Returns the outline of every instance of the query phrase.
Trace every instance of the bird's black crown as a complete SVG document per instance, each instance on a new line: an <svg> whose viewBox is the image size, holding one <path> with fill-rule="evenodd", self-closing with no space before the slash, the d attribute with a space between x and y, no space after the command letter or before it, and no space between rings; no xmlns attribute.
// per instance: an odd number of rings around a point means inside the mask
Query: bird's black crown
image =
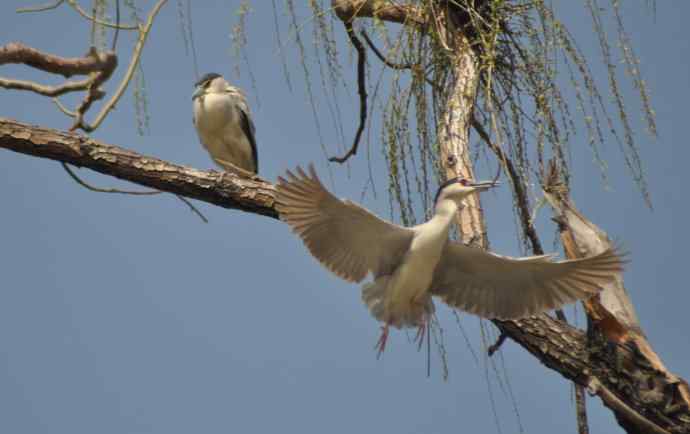
<svg viewBox="0 0 690 434"><path fill-rule="evenodd" d="M199 86L205 83L221 76L220 74L214 72L210 72L201 77L195 84L195 86Z"/></svg>
<svg viewBox="0 0 690 434"><path fill-rule="evenodd" d="M460 177L457 177L449 179L440 185L436 193L434 200L434 206L437 202L439 197L442 190L450 185L457 183L459 183L463 185L467 185L468 184L468 180L464 178Z"/></svg>

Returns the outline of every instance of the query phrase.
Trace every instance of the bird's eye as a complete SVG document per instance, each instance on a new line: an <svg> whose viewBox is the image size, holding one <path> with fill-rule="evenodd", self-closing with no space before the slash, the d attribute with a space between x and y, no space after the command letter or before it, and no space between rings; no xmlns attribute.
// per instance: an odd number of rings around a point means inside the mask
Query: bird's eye
<svg viewBox="0 0 690 434"><path fill-rule="evenodd" d="M459 180L459 183L464 186L467 186L468 184L468 180L466 179L463 179Z"/></svg>

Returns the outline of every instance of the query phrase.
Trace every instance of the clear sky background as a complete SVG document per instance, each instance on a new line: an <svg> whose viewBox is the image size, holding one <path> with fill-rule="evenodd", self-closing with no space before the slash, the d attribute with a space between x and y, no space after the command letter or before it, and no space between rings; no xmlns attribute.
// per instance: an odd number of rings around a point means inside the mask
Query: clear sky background
<svg viewBox="0 0 690 434"><path fill-rule="evenodd" d="M270 219L198 203L211 222L205 225L173 196L137 197L91 193L72 181L57 163L0 150L0 432L74 434L275 432L384 433L576 433L571 385L510 340L503 347L494 369L485 359L478 318L460 315L471 350L451 314L441 311L451 377L444 382L436 353L432 353L431 378L426 377L426 357L398 331L393 332L385 355L377 361L373 348L380 330L360 301L359 289L332 276L313 259L283 223ZM660 137L654 141L640 128L642 116L634 97L627 102L648 177L655 211L648 210L627 172L613 140L602 150L609 163L609 186L605 188L583 133L572 139L573 197L583 213L631 250L632 261L624 278L646 333L670 370L690 379L686 276L689 210L687 204L689 65L688 2L658 2L656 18L646 8L626 2L625 17L652 96ZM328 165L320 148L295 44L286 33L288 17L279 15L294 90L287 90L281 70L270 1L254 1L247 23L248 56L257 85L254 90L245 68L238 80L232 74L230 33L239 1L194 1L194 34L200 70L221 72L247 90L256 125L262 175L272 181L286 169L313 161L324 176ZM93 137L178 163L206 169L213 165L199 144L191 122L191 95L195 78L192 59L185 52L174 0L162 10L145 49L144 65L151 118L149 133L138 136L132 98L127 96ZM0 5L0 44L16 40L61 56L79 56L87 50L88 23L66 6L44 14L16 15L13 11L28 1L4 0ZM45 98L0 89L0 116L63 130L70 122ZM492 249L504 254L520 255L506 187L484 196ZM598 84L606 90L606 73L597 64L596 36L580 2L558 0L555 6L591 58ZM336 194L358 200L366 179L367 161L362 153L347 168L332 166ZM364 205L387 217L389 210L377 133L368 144L379 195L366 195ZM592 433L622 432L598 398L587 399ZM356 88L341 102L348 145L357 125ZM346 79L356 78L341 31L336 29ZM312 50L311 21L302 2L297 2L308 50ZM0 75L27 78L44 77L21 67L2 66ZM82 169L79 174L101 187L126 185ZM555 231L544 208L540 228L548 247ZM128 61L122 55L117 76L106 87L112 92ZM325 141L333 144L338 136L323 122ZM122 48L132 40L122 35ZM628 82L623 93L633 96Z"/></svg>

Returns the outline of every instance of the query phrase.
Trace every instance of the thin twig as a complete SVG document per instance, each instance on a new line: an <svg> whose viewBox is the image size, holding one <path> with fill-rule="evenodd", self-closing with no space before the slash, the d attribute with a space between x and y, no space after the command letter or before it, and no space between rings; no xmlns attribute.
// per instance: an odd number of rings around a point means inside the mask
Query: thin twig
<svg viewBox="0 0 690 434"><path fill-rule="evenodd" d="M67 0L68 4L81 15L88 20L94 23L107 27L115 29L130 30L138 30L140 26L136 25L130 25L116 24L105 21L99 19L94 16L90 15L74 0Z"/></svg>
<svg viewBox="0 0 690 434"><path fill-rule="evenodd" d="M494 344L490 345L487 352L489 357L491 357L501 346L505 341L507 339L508 335L502 332L501 333L498 338Z"/></svg>
<svg viewBox="0 0 690 434"><path fill-rule="evenodd" d="M82 179L73 171L69 167L66 163L61 163L62 166L72 179L80 185L88 190L100 193L110 193L132 195L140 196L149 195L155 195L165 193L159 190L139 191L131 191L112 188L101 188L93 186ZM178 194L174 194L174 196L187 205L204 223L208 223L209 221L189 200Z"/></svg>
<svg viewBox="0 0 690 434"><path fill-rule="evenodd" d="M189 36L190 42L190 49L191 51L195 75L197 81L200 77L197 56L193 31L192 11L191 4L191 0L187 0L187 16L189 24L188 29Z"/></svg>
<svg viewBox="0 0 690 434"><path fill-rule="evenodd" d="M121 190L113 188L101 188L93 186L89 184L85 181L78 177L74 171L72 171L66 163L61 163L63 168L69 175L73 180L83 187L91 191L102 193L109 193L122 194L143 196L144 195L152 195L161 194L162 192L157 190L141 191L135 191Z"/></svg>
<svg viewBox="0 0 690 434"><path fill-rule="evenodd" d="M97 93L89 93L77 109L77 118L70 130L74 130L79 128L87 132L91 132L98 128L109 112L113 109L115 105L124 94L138 65L146 40L149 34L154 20L160 10L167 0L159 0L152 9L144 25L139 32L139 37L133 51L130 63L123 79L115 92L109 101L104 105L94 121L90 124L86 123L83 118L84 113L96 99L100 99Z"/></svg>
<svg viewBox="0 0 690 434"><path fill-rule="evenodd" d="M532 222L530 218L529 205L527 194L520 180L519 176L515 167L511 160L500 147L491 140L489 135L480 123L474 117L471 122L472 125L479 135L481 139L485 142L503 164L506 171L511 180L515 194L520 217L524 232L531 244L533 253L537 255L544 254L542 246Z"/></svg>
<svg viewBox="0 0 690 434"><path fill-rule="evenodd" d="M186 204L190 209L193 212L205 223L209 223L209 221L201 212L201 211L196 208L189 200L182 196L176 194L175 196L180 200Z"/></svg>
<svg viewBox="0 0 690 434"><path fill-rule="evenodd" d="M61 112L66 115L70 117L74 118L77 116L75 112L68 109L61 103L57 97L52 99L52 100L56 105Z"/></svg>
<svg viewBox="0 0 690 434"><path fill-rule="evenodd" d="M341 164L347 161L351 156L355 155L358 149L359 143L366 124L367 112L366 69L365 71L366 57L366 49L355 33L351 21L346 21L344 24L347 33L358 54L358 62L357 66L358 78L358 92L360 99L360 114L359 125L352 146L348 152L341 157L332 157L328 160L332 162L337 162Z"/></svg>
<svg viewBox="0 0 690 434"><path fill-rule="evenodd" d="M71 92L87 90L92 79L86 79L78 81L67 81L59 85L53 86L39 84L32 81L9 79L0 77L0 87L7 89L22 90L30 91L48 97L56 97Z"/></svg>
<svg viewBox="0 0 690 434"><path fill-rule="evenodd" d="M117 44L120 28L120 2L119 0L115 0L116 8L116 26L117 26L115 30L111 47L111 51L115 51Z"/></svg>
<svg viewBox="0 0 690 434"><path fill-rule="evenodd" d="M415 65L412 63L396 63L389 60L381 52L376 46L370 38L368 34L363 27L360 32L371 49L380 60L387 66L391 68L400 70L407 69L411 69Z"/></svg>
<svg viewBox="0 0 690 434"><path fill-rule="evenodd" d="M53 3L40 6L32 7L28 7L20 8L16 9L16 13L28 13L41 12L53 9L55 9L61 5L66 0L58 0Z"/></svg>

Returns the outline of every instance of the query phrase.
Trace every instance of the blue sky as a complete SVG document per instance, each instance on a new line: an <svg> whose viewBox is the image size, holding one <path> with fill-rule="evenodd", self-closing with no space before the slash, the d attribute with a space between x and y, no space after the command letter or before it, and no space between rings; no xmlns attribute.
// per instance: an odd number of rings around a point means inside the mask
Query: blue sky
<svg viewBox="0 0 690 434"><path fill-rule="evenodd" d="M494 368L484 360L479 319L463 314L460 321L477 361L451 314L441 312L451 376L443 381L437 355L432 353L431 378L426 378L426 355L407 342L404 332L393 332L385 356L377 361L373 348L380 330L360 301L359 289L332 276L312 258L285 225L273 220L198 203L211 222L205 225L172 196L136 197L92 193L73 183L57 163L0 150L0 194L3 198L0 231L0 431L18 433L111 433L268 432L272 431L422 433L497 432L492 400L502 433L521 431L509 394L514 396L522 427L529 433L576 432L570 384L510 341L505 344ZM689 59L684 17L690 12L687 2L658 3L655 18L645 8L626 5L626 17L657 116L659 138L653 141L640 126L642 115L634 98L628 100L655 208L649 211L627 172L613 141L602 152L609 162L609 186L605 187L583 134L572 139L573 197L583 213L631 250L632 260L624 277L646 334L671 371L690 379L686 313L689 301L685 278L688 211L685 166L690 156L686 144ZM222 72L248 91L256 125L262 175L270 181L289 168L313 161L324 176L328 166L319 143L294 43L286 33L288 17L279 16L294 89L286 89L275 40L271 2L255 1L247 20L248 56L258 89L253 89L245 68L238 80L233 76L230 35L239 1L203 1L193 5L194 33L200 70ZM162 10L145 49L144 64L151 117L149 134L137 135L132 96L127 96L93 136L98 139L203 170L212 166L191 125L191 95L196 75L179 30L176 2L171 2ZM11 0L0 4L0 43L17 40L58 55L77 56L86 52L89 26L66 6L45 14L17 15L12 12L27 2ZM49 100L20 92L0 91L0 116L61 129L70 125ZM508 191L504 189L484 196L492 248L501 253L519 255ZM579 2L554 2L585 52L598 59L595 36ZM361 154L347 167L332 167L336 194L359 199L367 172L367 160ZM623 432L597 398L588 400L592 432ZM355 87L350 87L350 96L341 101L347 142L356 129L357 104ZM368 144L379 192L386 186L377 133ZM356 73L337 27L344 75L353 80ZM80 169L79 174L99 186L122 186L126 184ZM27 78L43 77L22 67L2 66L0 75ZM364 205L387 217L388 198L367 196ZM543 209L541 231L547 241L554 236ZM324 139L331 144L339 137L323 122ZM119 71L107 88L111 92L127 63L123 54ZM592 69L602 88L606 88L605 70ZM300 4L298 9L306 30L312 22ZM308 29L304 37L309 51L312 43ZM627 81L623 93L634 96ZM122 35L122 48L132 40Z"/></svg>

